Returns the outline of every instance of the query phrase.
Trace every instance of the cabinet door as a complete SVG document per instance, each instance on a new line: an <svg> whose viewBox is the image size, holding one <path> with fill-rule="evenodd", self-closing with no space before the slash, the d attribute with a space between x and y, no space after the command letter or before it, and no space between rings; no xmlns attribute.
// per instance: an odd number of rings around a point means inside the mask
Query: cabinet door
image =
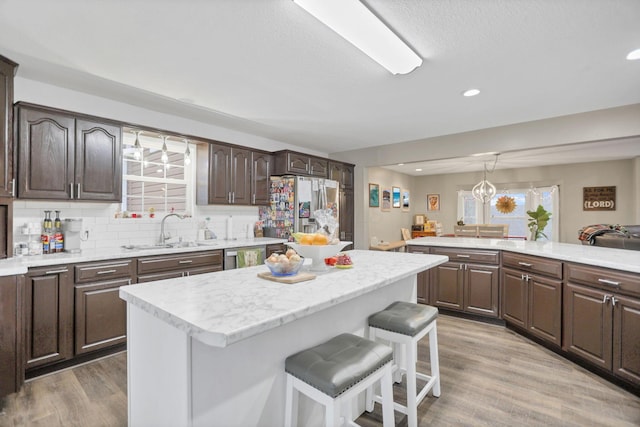
<svg viewBox="0 0 640 427"><path fill-rule="evenodd" d="M314 176L312 177L328 178L328 161L325 159L311 157L309 163L309 175Z"/></svg>
<svg viewBox="0 0 640 427"><path fill-rule="evenodd" d="M0 380L0 398L17 391L19 387L19 379L22 367L18 365L18 351L19 347L18 332L19 328L18 289L17 279L14 275L5 277L0 277Z"/></svg>
<svg viewBox="0 0 640 427"><path fill-rule="evenodd" d="M528 281L528 326L529 332L536 335L554 345L561 346L561 337L562 295L562 281L542 277L535 275L531 275Z"/></svg>
<svg viewBox="0 0 640 427"><path fill-rule="evenodd" d="M434 305L456 310L463 311L463 264L449 262L438 266L432 270L431 291L431 297Z"/></svg>
<svg viewBox="0 0 640 427"><path fill-rule="evenodd" d="M615 296L614 319L613 373L618 376L640 385L640 300L626 297Z"/></svg>
<svg viewBox="0 0 640 427"><path fill-rule="evenodd" d="M276 253L286 253L287 248L286 248L284 244L273 244L269 245L266 245L266 257L268 258L271 254Z"/></svg>
<svg viewBox="0 0 640 427"><path fill-rule="evenodd" d="M143 283L160 280L176 278L183 277L185 272L181 271L173 271L158 273L138 275L137 279L137 283Z"/></svg>
<svg viewBox="0 0 640 427"><path fill-rule="evenodd" d="M18 197L22 198L41 199L70 199L70 185L74 180L74 148L75 144L74 117L22 107L18 109L19 133L18 141L19 159Z"/></svg>
<svg viewBox="0 0 640 427"><path fill-rule="evenodd" d="M611 370L612 366L612 311L611 304L607 302L605 296L610 294L597 290L573 284L568 282L564 288L564 308L563 312L564 318L564 326L563 349L576 355L603 369Z"/></svg>
<svg viewBox="0 0 640 427"><path fill-rule="evenodd" d="M13 198L9 197L0 197L0 258L7 258L13 256Z"/></svg>
<svg viewBox="0 0 640 427"><path fill-rule="evenodd" d="M75 167L74 192L74 198L83 200L110 201L120 202L122 189L122 147L121 128L117 126L77 119L76 124Z"/></svg>
<svg viewBox="0 0 640 427"><path fill-rule="evenodd" d="M354 194L350 191L341 191L339 194L339 239L345 241L354 241ZM353 249L353 245L350 245L343 250L348 250Z"/></svg>
<svg viewBox="0 0 640 427"><path fill-rule="evenodd" d="M209 165L208 188L208 204L230 204L231 199L230 195L231 181L231 148L227 146L213 144L209 146Z"/></svg>
<svg viewBox="0 0 640 427"><path fill-rule="evenodd" d="M232 169L231 174L231 180L232 184L231 191L231 203L234 204L247 205L251 204L252 197L251 186L251 154L249 150L246 150L233 148L231 151L231 165Z"/></svg>
<svg viewBox="0 0 640 427"><path fill-rule="evenodd" d="M287 164L286 171L287 173L307 175L309 174L309 157L305 155L296 153L290 153L290 152L286 154L287 160Z"/></svg>
<svg viewBox="0 0 640 427"><path fill-rule="evenodd" d="M338 181L342 190L353 190L353 186L354 176L353 166L348 165L340 163L329 162L329 178L333 180Z"/></svg>
<svg viewBox="0 0 640 427"><path fill-rule="evenodd" d="M527 327L527 305L528 291L527 282L524 278L524 273L517 271L503 268L502 279L502 317L508 322L523 328Z"/></svg>
<svg viewBox="0 0 640 427"><path fill-rule="evenodd" d="M72 317L72 287L67 268L55 266L51 270L39 269L27 275L25 286L26 344L26 369L68 359L72 356Z"/></svg>
<svg viewBox="0 0 640 427"><path fill-rule="evenodd" d="M111 281L82 285L76 285L75 290L75 354L82 354L107 347L126 342L126 302L119 297L119 287L131 284L129 278Z"/></svg>
<svg viewBox="0 0 640 427"><path fill-rule="evenodd" d="M498 305L499 303L499 275L500 267L474 264L464 264L464 300L463 308L465 312L479 314L492 317L498 317L499 311Z"/></svg>
<svg viewBox="0 0 640 427"><path fill-rule="evenodd" d="M18 65L0 55L0 197L15 197L13 185L16 181L13 181L13 98L14 76Z"/></svg>
<svg viewBox="0 0 640 427"><path fill-rule="evenodd" d="M273 157L271 154L252 152L251 187L253 195L252 200L252 205L269 205L270 201L270 177L272 173L274 162Z"/></svg>

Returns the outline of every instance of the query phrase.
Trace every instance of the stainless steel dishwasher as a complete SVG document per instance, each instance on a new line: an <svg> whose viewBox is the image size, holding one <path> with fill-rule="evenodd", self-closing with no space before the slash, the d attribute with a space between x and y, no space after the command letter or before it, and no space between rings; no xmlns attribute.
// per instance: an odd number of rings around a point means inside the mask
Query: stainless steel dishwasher
<svg viewBox="0 0 640 427"><path fill-rule="evenodd" d="M224 270L234 269L238 268L238 251L259 251L261 255L260 259L259 264L263 264L266 257L266 246L251 246L247 247L228 248L224 250Z"/></svg>

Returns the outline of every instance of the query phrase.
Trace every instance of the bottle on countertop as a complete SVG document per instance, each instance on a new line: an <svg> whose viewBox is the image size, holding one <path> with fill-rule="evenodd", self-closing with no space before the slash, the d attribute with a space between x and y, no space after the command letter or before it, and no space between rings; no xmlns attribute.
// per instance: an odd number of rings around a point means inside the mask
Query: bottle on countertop
<svg viewBox="0 0 640 427"><path fill-rule="evenodd" d="M43 222L43 230L41 235L42 249L42 254L47 254L52 253L52 247L51 243L53 222L50 217L52 211L45 211L45 218Z"/></svg>
<svg viewBox="0 0 640 427"><path fill-rule="evenodd" d="M53 229L53 238L54 248L53 252L64 252L64 236L62 228L62 225L60 217L60 211L56 209L56 216L54 220Z"/></svg>

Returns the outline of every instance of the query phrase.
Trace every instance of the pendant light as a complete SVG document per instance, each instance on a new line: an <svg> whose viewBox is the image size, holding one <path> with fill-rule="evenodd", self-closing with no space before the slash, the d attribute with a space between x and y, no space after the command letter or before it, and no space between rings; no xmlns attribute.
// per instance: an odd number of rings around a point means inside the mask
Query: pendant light
<svg viewBox="0 0 640 427"><path fill-rule="evenodd" d="M476 200L480 201L484 204L488 203L495 196L497 192L496 187L490 182L486 179L487 172L486 161L484 165L483 179L477 184L472 188L472 195ZM493 172L497 163L497 158L498 154L496 154L496 158L491 172Z"/></svg>
<svg viewBox="0 0 640 427"><path fill-rule="evenodd" d="M189 141L186 139L185 138L186 149L184 155L184 163L185 165L189 165L191 162L189 145Z"/></svg>
<svg viewBox="0 0 640 427"><path fill-rule="evenodd" d="M134 149L133 155L134 159L139 161L142 157L142 153L143 149L142 148L139 139L139 135L143 132L141 131L136 131L134 132L136 136L135 138Z"/></svg>
<svg viewBox="0 0 640 427"><path fill-rule="evenodd" d="M161 161L165 164L167 164L169 159L168 158L167 147L166 142L167 136L161 136L163 139L162 152L161 157Z"/></svg>

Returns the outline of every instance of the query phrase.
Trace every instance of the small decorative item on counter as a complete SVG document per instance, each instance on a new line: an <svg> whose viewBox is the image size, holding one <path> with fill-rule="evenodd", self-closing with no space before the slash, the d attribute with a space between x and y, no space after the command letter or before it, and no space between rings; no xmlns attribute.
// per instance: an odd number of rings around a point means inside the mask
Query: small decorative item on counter
<svg viewBox="0 0 640 427"><path fill-rule="evenodd" d="M150 207L149 210L149 216L150 218L154 218L155 216L155 209L154 207Z"/></svg>
<svg viewBox="0 0 640 427"><path fill-rule="evenodd" d="M336 268L340 268L344 269L351 268L353 267L353 263L352 260L348 254L344 253L340 253L336 256L337 260L335 266Z"/></svg>
<svg viewBox="0 0 640 427"><path fill-rule="evenodd" d="M45 211L45 218L43 222L43 231L41 236L42 252L43 254L47 254L52 253L52 245L51 247L52 234L51 236L53 223L50 217L52 211Z"/></svg>
<svg viewBox="0 0 640 427"><path fill-rule="evenodd" d="M465 224L462 218L461 219L457 221L457 225L461 226L465 225Z"/></svg>
<svg viewBox="0 0 640 427"><path fill-rule="evenodd" d="M64 235L62 229L62 223L60 217L60 211L56 209L56 216L54 220L53 235L53 252L57 253L64 251Z"/></svg>
<svg viewBox="0 0 640 427"><path fill-rule="evenodd" d="M298 273L303 264L303 258L298 255L296 251L292 249L288 249L286 254L277 254L275 253L269 256L265 261L273 276L291 276Z"/></svg>

